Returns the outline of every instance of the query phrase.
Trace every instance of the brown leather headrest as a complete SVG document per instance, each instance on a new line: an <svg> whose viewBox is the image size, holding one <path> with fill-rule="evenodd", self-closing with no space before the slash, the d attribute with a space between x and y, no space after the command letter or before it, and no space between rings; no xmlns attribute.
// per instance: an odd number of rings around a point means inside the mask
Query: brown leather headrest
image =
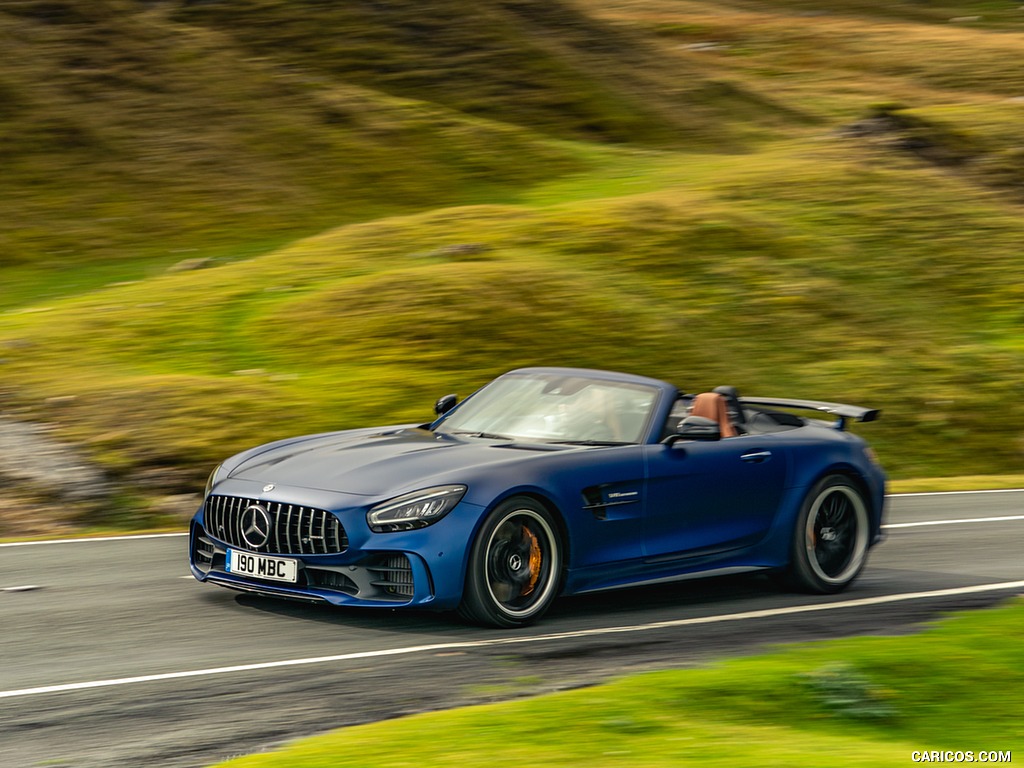
<svg viewBox="0 0 1024 768"><path fill-rule="evenodd" d="M728 415L725 397L720 394L711 392L696 395L691 407L690 415L712 419L720 425L722 437L731 437L739 435Z"/></svg>

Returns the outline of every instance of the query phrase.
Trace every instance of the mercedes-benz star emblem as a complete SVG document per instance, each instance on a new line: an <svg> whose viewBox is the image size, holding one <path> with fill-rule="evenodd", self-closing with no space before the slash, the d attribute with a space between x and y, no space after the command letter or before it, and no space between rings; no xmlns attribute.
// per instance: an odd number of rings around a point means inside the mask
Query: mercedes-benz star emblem
<svg viewBox="0 0 1024 768"><path fill-rule="evenodd" d="M253 504L243 510L240 519L240 525L244 542L252 549L257 550L268 543L271 531L271 518L266 509L259 505Z"/></svg>

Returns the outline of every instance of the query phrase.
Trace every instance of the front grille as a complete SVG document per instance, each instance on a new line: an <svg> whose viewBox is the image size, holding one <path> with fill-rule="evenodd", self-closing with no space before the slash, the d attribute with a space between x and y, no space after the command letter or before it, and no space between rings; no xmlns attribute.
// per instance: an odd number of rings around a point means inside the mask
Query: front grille
<svg viewBox="0 0 1024 768"><path fill-rule="evenodd" d="M241 497L210 495L205 502L204 526L208 534L231 546L267 553L300 555L307 554L335 554L343 552L348 548L347 534L337 517L325 510L301 506ZM243 532L243 518L247 509L255 506L261 507L269 515L270 527L265 543L260 543L261 534ZM256 538L258 547L252 543Z"/></svg>

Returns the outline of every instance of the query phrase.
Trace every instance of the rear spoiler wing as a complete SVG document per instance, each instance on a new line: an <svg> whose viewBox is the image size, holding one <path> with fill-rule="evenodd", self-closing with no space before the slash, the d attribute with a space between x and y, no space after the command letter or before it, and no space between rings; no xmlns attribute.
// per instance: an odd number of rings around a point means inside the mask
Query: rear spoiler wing
<svg viewBox="0 0 1024 768"><path fill-rule="evenodd" d="M841 431L846 429L848 418L861 422L871 422L877 420L881 413L881 409L871 409L852 405L809 400L777 398L741 397L740 402L749 405L817 411L839 417L834 427Z"/></svg>

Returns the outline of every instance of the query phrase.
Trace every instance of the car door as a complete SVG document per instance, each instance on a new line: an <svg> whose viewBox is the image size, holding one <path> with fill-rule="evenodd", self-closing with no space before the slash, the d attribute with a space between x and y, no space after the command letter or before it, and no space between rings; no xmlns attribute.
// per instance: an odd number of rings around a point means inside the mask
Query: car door
<svg viewBox="0 0 1024 768"><path fill-rule="evenodd" d="M751 545L764 537L772 524L786 484L788 454L777 436L742 436L713 441L679 441L671 445L647 445L646 462L647 487L645 495L644 531L644 556L649 560L706 557Z"/></svg>
<svg viewBox="0 0 1024 768"><path fill-rule="evenodd" d="M643 494L645 469L644 446L630 445L577 450L554 456L543 465L550 483L558 488L551 495L565 516L572 540L574 569L623 561L639 561L643 554Z"/></svg>

